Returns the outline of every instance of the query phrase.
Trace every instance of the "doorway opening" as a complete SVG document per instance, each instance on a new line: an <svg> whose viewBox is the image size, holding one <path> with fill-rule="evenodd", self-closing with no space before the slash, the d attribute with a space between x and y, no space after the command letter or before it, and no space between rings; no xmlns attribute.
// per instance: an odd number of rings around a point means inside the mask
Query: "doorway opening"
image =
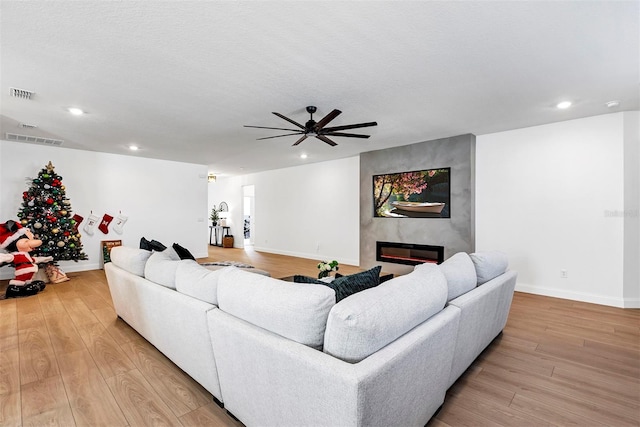
<svg viewBox="0 0 640 427"><path fill-rule="evenodd" d="M243 187L243 219L244 247L250 246L254 246L255 226L255 185L248 185Z"/></svg>

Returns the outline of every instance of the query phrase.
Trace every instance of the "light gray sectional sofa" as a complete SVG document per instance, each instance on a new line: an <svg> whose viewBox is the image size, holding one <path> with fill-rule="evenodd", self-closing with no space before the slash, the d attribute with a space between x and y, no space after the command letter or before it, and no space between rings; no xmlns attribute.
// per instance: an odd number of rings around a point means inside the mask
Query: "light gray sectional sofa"
<svg viewBox="0 0 640 427"><path fill-rule="evenodd" d="M336 304L334 290L323 285L287 282L231 267L211 271L190 260L176 260L165 254L124 247L115 247L105 270L117 314L225 405L226 409L248 426L357 426L424 425L444 402L446 391L505 326L516 280L516 272L508 271L506 256L493 252L455 255L441 265L423 264L410 273L348 297Z"/></svg>

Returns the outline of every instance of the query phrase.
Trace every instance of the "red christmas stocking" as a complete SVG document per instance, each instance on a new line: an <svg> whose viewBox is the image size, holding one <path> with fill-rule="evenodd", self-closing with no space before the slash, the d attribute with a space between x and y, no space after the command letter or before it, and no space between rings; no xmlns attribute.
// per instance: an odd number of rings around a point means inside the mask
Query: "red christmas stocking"
<svg viewBox="0 0 640 427"><path fill-rule="evenodd" d="M73 214L75 215L71 218L76 221L73 227L74 232L78 233L78 228L80 223L82 222L84 218L81 216L77 214Z"/></svg>
<svg viewBox="0 0 640 427"><path fill-rule="evenodd" d="M109 231L108 228L109 225L113 219L113 217L107 214L104 214L103 218L99 226L98 225L99 230L103 232L104 234L108 234Z"/></svg>

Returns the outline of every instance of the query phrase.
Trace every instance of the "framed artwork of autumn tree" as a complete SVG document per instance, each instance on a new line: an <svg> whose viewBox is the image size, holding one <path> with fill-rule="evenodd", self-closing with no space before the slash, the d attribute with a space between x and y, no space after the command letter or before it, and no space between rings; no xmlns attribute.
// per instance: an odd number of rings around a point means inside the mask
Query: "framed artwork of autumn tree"
<svg viewBox="0 0 640 427"><path fill-rule="evenodd" d="M451 218L450 168L433 169L376 175L373 176L373 189L374 217L399 218Z"/></svg>

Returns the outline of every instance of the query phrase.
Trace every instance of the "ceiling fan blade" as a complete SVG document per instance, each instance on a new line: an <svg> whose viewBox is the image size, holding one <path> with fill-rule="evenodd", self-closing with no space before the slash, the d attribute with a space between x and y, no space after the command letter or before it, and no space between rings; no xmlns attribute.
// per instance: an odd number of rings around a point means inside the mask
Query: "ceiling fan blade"
<svg viewBox="0 0 640 427"><path fill-rule="evenodd" d="M302 129L305 129L305 127L291 119L290 119L285 116L281 114L276 112L271 112L275 115L297 126Z"/></svg>
<svg viewBox="0 0 640 427"><path fill-rule="evenodd" d="M316 123L315 127L316 133L331 121L337 117L341 112L340 110L334 109L333 111L328 114L322 119L318 122Z"/></svg>
<svg viewBox="0 0 640 427"><path fill-rule="evenodd" d="M344 130L351 129L360 128L364 127L377 126L377 122L366 122L368 123L363 123L348 125L332 127L323 129L324 133L329 132Z"/></svg>
<svg viewBox="0 0 640 427"><path fill-rule="evenodd" d="M306 139L307 139L307 135L306 134L304 135L291 146L296 146L302 142Z"/></svg>
<svg viewBox="0 0 640 427"><path fill-rule="evenodd" d="M349 133L333 132L322 132L322 135L331 136L347 137L362 138L368 138L371 136L369 135L353 134Z"/></svg>
<svg viewBox="0 0 640 427"><path fill-rule="evenodd" d="M295 132L297 133L293 133L287 134L279 135L267 137L258 138L257 140L263 140L268 139L281 137L295 135L300 135L301 132Z"/></svg>
<svg viewBox="0 0 640 427"><path fill-rule="evenodd" d="M253 128L268 129L279 130L283 130L297 132L300 131L296 129L280 128L272 127L254 126L248 125L244 125L244 127Z"/></svg>
<svg viewBox="0 0 640 427"><path fill-rule="evenodd" d="M317 138L332 146L336 146L337 144L325 136L323 135L316 135L316 139Z"/></svg>

